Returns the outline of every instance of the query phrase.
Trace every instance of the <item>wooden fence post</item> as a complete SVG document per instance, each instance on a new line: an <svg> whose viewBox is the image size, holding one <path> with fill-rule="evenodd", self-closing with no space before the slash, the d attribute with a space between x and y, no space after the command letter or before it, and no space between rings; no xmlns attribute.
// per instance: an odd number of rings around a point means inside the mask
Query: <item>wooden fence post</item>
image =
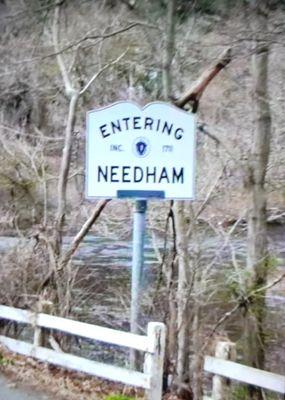
<svg viewBox="0 0 285 400"><path fill-rule="evenodd" d="M0 343L7 347L11 351L65 368L76 370L103 378L124 383L125 384L144 388L147 392L147 400L161 400L162 392L162 384L165 344L166 329L164 323L149 323L148 328L148 335L139 335L128 332L119 331L43 313L36 313L29 311L0 305L0 318L6 319L18 322L32 325L35 329L34 344L0 335ZM65 333L120 346L131 348L146 353L144 373L128 369L89 360L79 356L68 353L61 352L56 342L53 343L51 335L49 342L52 349L40 345L41 339L41 329L48 333L52 330L60 331Z"/></svg>
<svg viewBox="0 0 285 400"><path fill-rule="evenodd" d="M218 375L214 375L213 379L212 394L212 400L226 400L230 399L230 380L226 378L222 377ZM221 341L217 343L215 351L215 357L220 358L225 360L236 361L236 347L235 343L225 341Z"/></svg>
<svg viewBox="0 0 285 400"><path fill-rule="evenodd" d="M144 371L146 373L150 376L150 388L147 392L147 400L161 400L162 396L162 382L163 378L164 356L165 348L166 328L164 324L155 322L150 322L148 325L147 334L149 342L149 346L148 351L145 356Z"/></svg>
<svg viewBox="0 0 285 400"><path fill-rule="evenodd" d="M33 314L32 319L32 324L34 328L34 334L33 343L35 347L38 347L43 345L42 330L42 328L37 325L37 323L38 313L42 312L42 306L40 302L37 305L37 311Z"/></svg>
<svg viewBox="0 0 285 400"><path fill-rule="evenodd" d="M39 300L38 304L37 305L37 310L34 314L32 318L32 324L34 327L34 336L33 343L35 347L42 346L46 345L47 339L45 336L46 332L42 328L37 325L37 320L39 312L40 313L51 314L52 312L52 302L48 301Z"/></svg>

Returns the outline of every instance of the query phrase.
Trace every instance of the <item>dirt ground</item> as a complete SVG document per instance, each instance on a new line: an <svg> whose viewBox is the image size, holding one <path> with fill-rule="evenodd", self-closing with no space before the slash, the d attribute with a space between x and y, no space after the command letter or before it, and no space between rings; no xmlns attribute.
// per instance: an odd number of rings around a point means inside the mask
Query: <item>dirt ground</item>
<svg viewBox="0 0 285 400"><path fill-rule="evenodd" d="M20 385L14 380L12 380L0 374L0 400L52 400L52 397L45 393L30 388L25 385L21 384Z"/></svg>
<svg viewBox="0 0 285 400"><path fill-rule="evenodd" d="M131 399L144 400L144 391L139 389L134 388L100 379L76 372L70 371L57 367L15 354L0 346L0 400L104 400L107 396L114 395L123 394ZM163 396L163 400L180 400L176 395L168 393Z"/></svg>
<svg viewBox="0 0 285 400"><path fill-rule="evenodd" d="M0 391L0 400L27 400L51 400L101 400L105 399L107 395L114 394L124 394L132 397L136 399L143 399L143 391L110 382L76 372L69 371L44 363L39 362L31 358L27 358L12 353L0 346L0 372L3 376L4 382L7 382ZM4 389L11 393L12 397L3 397ZM35 398L31 393L35 393ZM21 392L23 396L19 397ZM13 394L13 390L8 389L15 389Z"/></svg>

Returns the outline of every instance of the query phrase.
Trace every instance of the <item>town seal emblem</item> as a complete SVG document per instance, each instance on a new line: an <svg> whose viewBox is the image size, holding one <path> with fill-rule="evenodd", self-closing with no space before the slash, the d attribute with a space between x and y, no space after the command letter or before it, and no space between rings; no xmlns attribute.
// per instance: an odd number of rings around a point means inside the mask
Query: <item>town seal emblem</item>
<svg viewBox="0 0 285 400"><path fill-rule="evenodd" d="M136 138L133 144L133 151L136 156L141 158L143 157L145 157L149 154L150 150L150 145L149 140L143 137L138 137L140 138Z"/></svg>

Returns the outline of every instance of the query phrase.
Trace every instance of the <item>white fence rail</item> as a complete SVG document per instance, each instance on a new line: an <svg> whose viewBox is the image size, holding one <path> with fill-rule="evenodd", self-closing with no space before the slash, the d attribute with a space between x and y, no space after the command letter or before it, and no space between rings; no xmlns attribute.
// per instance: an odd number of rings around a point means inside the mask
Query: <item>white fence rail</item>
<svg viewBox="0 0 285 400"><path fill-rule="evenodd" d="M280 375L261 370L246 366L241 364L226 360L214 357L206 356L204 366L204 370L213 374L216 375L235 380L240 381L247 384L256 386L283 394L285 394L285 376Z"/></svg>
<svg viewBox="0 0 285 400"><path fill-rule="evenodd" d="M138 335L130 333L97 326L72 320L40 313L33 313L29 311L0 305L0 318L15 321L19 323L29 324L33 326L36 333L39 328L46 328L56 330L70 334L107 343L126 347L145 352L144 372L140 372L123 368L113 366L89 360L73 355L53 350L33 344L9 338L5 336L0 336L0 342L12 351L63 367L80 371L103 378L121 382L130 385L146 388L148 400L160 400L162 396L162 382L163 366L165 343L165 327L163 323L149 322L148 327L147 336Z"/></svg>

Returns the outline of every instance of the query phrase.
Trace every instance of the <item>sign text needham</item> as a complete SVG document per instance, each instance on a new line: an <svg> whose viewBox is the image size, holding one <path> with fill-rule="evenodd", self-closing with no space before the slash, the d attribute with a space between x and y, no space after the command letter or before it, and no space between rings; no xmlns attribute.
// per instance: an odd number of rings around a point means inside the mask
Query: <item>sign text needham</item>
<svg viewBox="0 0 285 400"><path fill-rule="evenodd" d="M111 198L117 197L118 193L127 193L127 197L133 193L142 193L147 196L148 192L152 198L157 191L160 199L163 192L163 198L176 199L194 198L195 135L195 125L194 116L169 104L160 102L151 103L142 108L129 101L116 103L105 108L91 111L87 114L87 160L86 167L87 173L86 180L87 198L100 197Z"/></svg>

